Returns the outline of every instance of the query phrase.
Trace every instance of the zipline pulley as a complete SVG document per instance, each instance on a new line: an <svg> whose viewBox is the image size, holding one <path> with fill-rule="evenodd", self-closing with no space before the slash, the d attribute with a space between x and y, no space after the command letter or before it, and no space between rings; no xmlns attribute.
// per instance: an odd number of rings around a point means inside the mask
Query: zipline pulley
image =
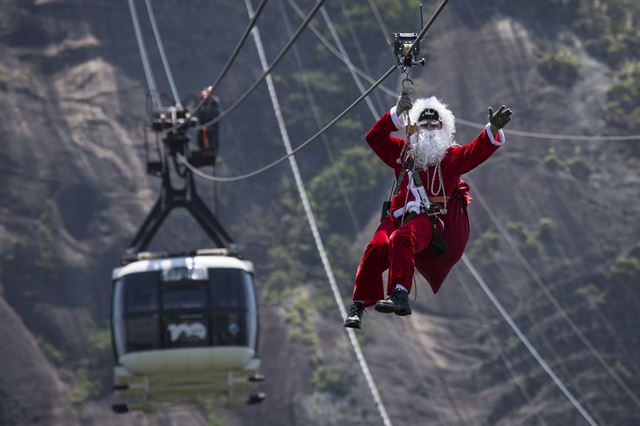
<svg viewBox="0 0 640 426"><path fill-rule="evenodd" d="M392 33L392 43L397 61L397 64L403 71L415 65L419 64L424 66L426 62L424 58L419 58L420 50L420 44L417 40L418 33Z"/></svg>
<svg viewBox="0 0 640 426"><path fill-rule="evenodd" d="M418 38L418 33L393 33L391 37L394 53L396 57L397 65L400 70L405 76L405 81L409 79L409 73L412 66L419 64L424 66L426 62L425 58L420 58L420 41ZM420 16L420 30L422 30L424 26L423 19L423 1L419 0Z"/></svg>

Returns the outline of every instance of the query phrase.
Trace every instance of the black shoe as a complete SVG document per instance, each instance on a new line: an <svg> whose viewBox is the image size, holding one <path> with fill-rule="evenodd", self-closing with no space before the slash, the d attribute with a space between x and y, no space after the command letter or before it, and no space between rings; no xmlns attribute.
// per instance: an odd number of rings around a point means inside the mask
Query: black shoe
<svg viewBox="0 0 640 426"><path fill-rule="evenodd" d="M394 313L397 315L402 316L411 315L411 309L407 292L399 289L394 289L391 295L384 300L381 300L377 302L375 307L376 311L384 313Z"/></svg>
<svg viewBox="0 0 640 426"><path fill-rule="evenodd" d="M347 317L344 321L344 327L360 329L361 327L361 321L364 311L364 304L360 302L355 302L350 306L350 311Z"/></svg>

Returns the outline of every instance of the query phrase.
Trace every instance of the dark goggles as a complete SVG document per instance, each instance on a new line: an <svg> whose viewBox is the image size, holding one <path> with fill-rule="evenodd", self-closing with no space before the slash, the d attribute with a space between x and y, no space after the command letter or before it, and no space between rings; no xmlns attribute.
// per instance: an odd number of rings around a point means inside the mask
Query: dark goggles
<svg viewBox="0 0 640 426"><path fill-rule="evenodd" d="M418 126L422 127L423 128L434 128L439 127L443 124L440 120L434 119L428 119L426 120L422 120L417 122Z"/></svg>
<svg viewBox="0 0 640 426"><path fill-rule="evenodd" d="M421 127L438 127L442 125L442 123L440 120L439 113L435 109L429 108L425 108L420 115L416 123Z"/></svg>

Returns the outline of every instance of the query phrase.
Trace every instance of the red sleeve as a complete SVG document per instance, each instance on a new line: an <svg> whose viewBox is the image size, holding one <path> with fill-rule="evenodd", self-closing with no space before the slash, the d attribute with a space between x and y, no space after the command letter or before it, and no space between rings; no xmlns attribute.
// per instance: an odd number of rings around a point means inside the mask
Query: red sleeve
<svg viewBox="0 0 640 426"><path fill-rule="evenodd" d="M468 144L451 148L450 153L450 163L448 166L456 170L458 175L461 175L468 172L481 164L485 161L499 148L500 144L496 144L492 143L488 135L487 130L483 130L475 139Z"/></svg>
<svg viewBox="0 0 640 426"><path fill-rule="evenodd" d="M396 160L400 157L405 141L397 137L391 136L391 132L399 130L395 126L391 118L389 110L387 111L378 122L374 124L367 134L365 138L368 144L380 159L389 166L395 169L399 167Z"/></svg>

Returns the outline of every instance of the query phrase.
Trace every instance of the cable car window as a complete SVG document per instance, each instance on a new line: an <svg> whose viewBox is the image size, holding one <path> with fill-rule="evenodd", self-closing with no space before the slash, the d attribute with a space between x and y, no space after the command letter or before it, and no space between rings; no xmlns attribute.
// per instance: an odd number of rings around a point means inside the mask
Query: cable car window
<svg viewBox="0 0 640 426"><path fill-rule="evenodd" d="M156 271L150 271L148 272L132 274L128 276L124 277L125 283L125 292L124 296L125 310L127 314L155 311L158 309L158 283L160 279L160 272Z"/></svg>
<svg viewBox="0 0 640 426"><path fill-rule="evenodd" d="M157 314L150 315L136 318L128 318L126 322L127 348L128 352L148 350L151 350L159 347L159 329L158 331L159 322Z"/></svg>
<svg viewBox="0 0 640 426"><path fill-rule="evenodd" d="M208 288L199 288L173 289L168 291L164 291L162 295L163 310L190 309L206 309L208 300Z"/></svg>
<svg viewBox="0 0 640 426"><path fill-rule="evenodd" d="M243 275L248 273L238 269L213 268L209 270L209 278L211 286L212 298L212 306L226 308L243 308L247 307L246 294Z"/></svg>
<svg viewBox="0 0 640 426"><path fill-rule="evenodd" d="M183 281L168 287L164 285L162 296L163 318L163 347L192 347L207 346L209 342L209 327L208 316L209 294L208 282L188 281Z"/></svg>
<svg viewBox="0 0 640 426"><path fill-rule="evenodd" d="M250 274L243 270L232 268L210 268L209 277L211 289L212 310L211 323L211 338L213 346L244 346L255 347L256 337L256 311L254 291Z"/></svg>

